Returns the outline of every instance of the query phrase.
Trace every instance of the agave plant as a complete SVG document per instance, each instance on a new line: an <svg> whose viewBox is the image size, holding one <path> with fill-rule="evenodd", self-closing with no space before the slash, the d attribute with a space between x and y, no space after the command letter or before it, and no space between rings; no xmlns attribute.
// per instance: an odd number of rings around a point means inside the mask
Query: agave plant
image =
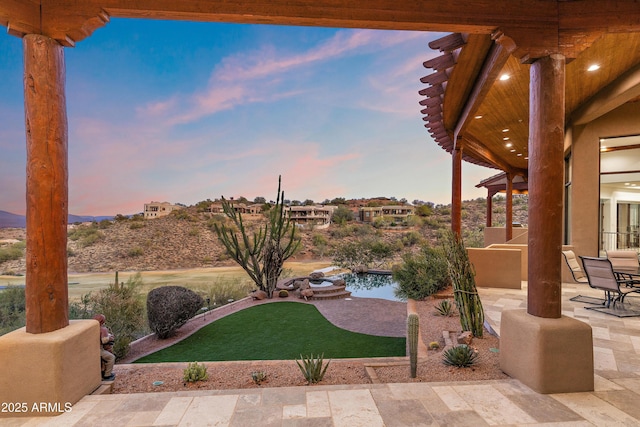
<svg viewBox="0 0 640 427"><path fill-rule="evenodd" d="M453 305L450 300L446 299L445 300L441 300L435 307L436 311L436 314L442 316L446 317L450 317L454 315L454 309Z"/></svg>
<svg viewBox="0 0 640 427"><path fill-rule="evenodd" d="M467 345L463 344L448 349L443 352L443 363L446 365L460 367L468 367L473 365L477 362L478 354L475 350Z"/></svg>
<svg viewBox="0 0 640 427"><path fill-rule="evenodd" d="M308 383L308 384L320 382L323 378L329 365L330 359L323 368L323 354L315 358L312 353L310 356L306 357L301 356L301 361L296 360L297 364Z"/></svg>

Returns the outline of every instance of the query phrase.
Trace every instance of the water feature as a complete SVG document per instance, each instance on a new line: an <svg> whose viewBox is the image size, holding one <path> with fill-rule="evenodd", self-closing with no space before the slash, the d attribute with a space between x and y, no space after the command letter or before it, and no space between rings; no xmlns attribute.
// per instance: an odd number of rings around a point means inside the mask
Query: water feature
<svg viewBox="0 0 640 427"><path fill-rule="evenodd" d="M403 301L395 295L396 284L391 275L377 274L360 274L350 273L348 274L342 274L338 276L332 276L332 278L342 277L346 283L346 289L351 292L351 296L362 298L377 298L395 301Z"/></svg>

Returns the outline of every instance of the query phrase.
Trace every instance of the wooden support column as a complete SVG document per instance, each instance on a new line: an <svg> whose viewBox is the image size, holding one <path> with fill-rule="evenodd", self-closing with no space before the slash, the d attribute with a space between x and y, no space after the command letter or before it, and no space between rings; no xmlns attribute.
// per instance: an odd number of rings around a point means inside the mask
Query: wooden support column
<svg viewBox="0 0 640 427"><path fill-rule="evenodd" d="M461 235L461 220L462 198L462 151L461 147L457 144L456 145L452 152L452 198L451 221L452 231L458 235Z"/></svg>
<svg viewBox="0 0 640 427"><path fill-rule="evenodd" d="M67 233L68 199L68 137L65 92L65 68L63 47L51 38L30 33L23 38L24 64L24 94L27 155L26 210L26 332L35 334L51 332L68 326Z"/></svg>
<svg viewBox="0 0 640 427"><path fill-rule="evenodd" d="M565 104L565 58L561 55L553 55L536 60L530 67L530 116L529 157L529 199L528 314L542 318L561 318L561 271L563 180L563 155Z"/></svg>
<svg viewBox="0 0 640 427"><path fill-rule="evenodd" d="M505 224L505 242L510 241L513 237L513 177L510 173L506 173L506 206L505 213L506 217Z"/></svg>
<svg viewBox="0 0 640 427"><path fill-rule="evenodd" d="M492 227L492 198L494 193L490 190L488 188L487 192L486 211L486 227L488 228Z"/></svg>

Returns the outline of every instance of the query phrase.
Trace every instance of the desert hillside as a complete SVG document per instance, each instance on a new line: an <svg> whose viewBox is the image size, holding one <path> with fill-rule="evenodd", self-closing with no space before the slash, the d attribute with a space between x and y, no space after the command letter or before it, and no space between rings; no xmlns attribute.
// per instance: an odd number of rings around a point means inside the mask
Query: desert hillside
<svg viewBox="0 0 640 427"><path fill-rule="evenodd" d="M68 264L70 272L142 271L234 265L226 255L213 230L213 224L225 220L220 216L198 211L197 207L189 207L165 217L147 220L137 217L130 218L120 217L115 220L69 225ZM436 244L439 230L448 229L450 222L450 206L436 205L422 216L416 215L409 226L378 228L352 221L342 225L332 224L326 229L301 229L302 248L293 258L299 261L329 259L334 248L345 242L361 239L378 239L393 245L397 259L405 250L414 250L423 240ZM25 270L24 248L25 230L21 228L0 228L0 256L0 274L23 274ZM482 246L482 231L485 225L486 202L483 198L464 202L462 215L465 243L469 246ZM514 221L527 225L527 196L516 196L514 203ZM504 224L504 199L496 198L494 202L494 225ZM259 224L260 218L247 222L249 228Z"/></svg>

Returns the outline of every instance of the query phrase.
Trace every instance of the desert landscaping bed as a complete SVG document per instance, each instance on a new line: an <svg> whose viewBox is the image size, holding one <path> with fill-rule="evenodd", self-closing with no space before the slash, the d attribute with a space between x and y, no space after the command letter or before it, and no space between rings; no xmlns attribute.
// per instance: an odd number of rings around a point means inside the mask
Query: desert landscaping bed
<svg viewBox="0 0 640 427"><path fill-rule="evenodd" d="M445 317L434 315L434 309L437 299L416 302L416 312L420 315L421 338L426 345L435 341L439 343L440 348L436 350L429 350L426 356L420 358L418 365L417 378L410 378L408 358L366 359L340 359L332 360L321 385L408 382L429 382L503 379L508 377L499 369L499 339L485 330L483 338L474 338L471 346L478 351L479 358L477 364L468 368L456 368L445 365L442 361L442 351L445 344L442 331L460 331L459 317ZM211 389L243 389L247 388L299 386L307 384L294 360L280 361L204 362L208 368L209 379L194 383L184 383L182 377L187 363L140 364L116 365L115 370L117 376L113 389L113 393L133 393ZM252 379L252 372L266 372L266 379L258 385Z"/></svg>

